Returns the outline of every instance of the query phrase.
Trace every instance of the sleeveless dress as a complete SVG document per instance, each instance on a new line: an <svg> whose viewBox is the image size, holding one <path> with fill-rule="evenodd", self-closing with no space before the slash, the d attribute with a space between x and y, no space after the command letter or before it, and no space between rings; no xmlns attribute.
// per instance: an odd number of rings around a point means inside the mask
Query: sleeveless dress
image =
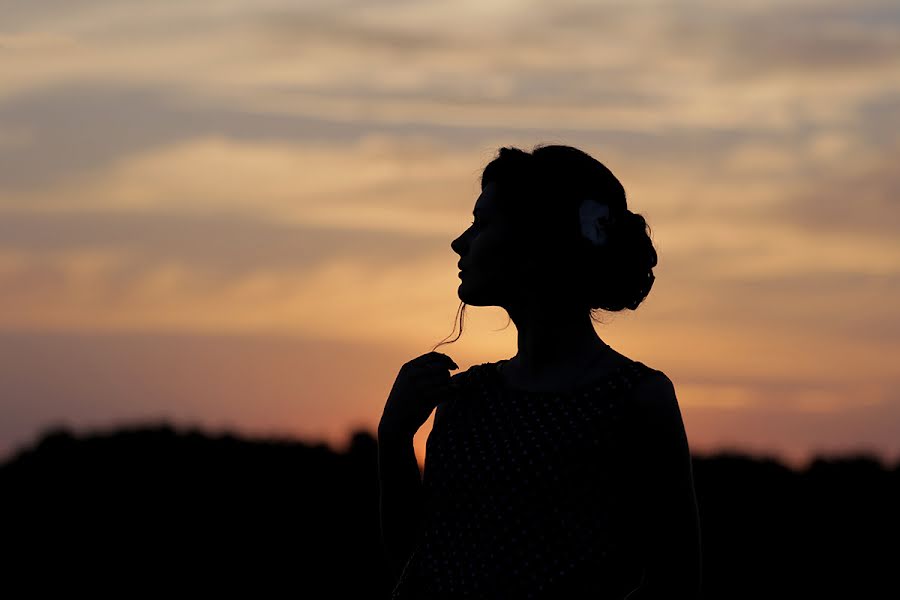
<svg viewBox="0 0 900 600"><path fill-rule="evenodd" d="M620 600L641 584L643 572L639 551L630 532L629 493L634 469L629 467L629 390L656 370L631 360L598 381L566 393L538 392L513 389L504 382L497 362L475 365L459 376L459 385L436 421L427 441L423 480L425 503L424 530L391 595L392 600L459 598L501 599L580 598Z"/></svg>

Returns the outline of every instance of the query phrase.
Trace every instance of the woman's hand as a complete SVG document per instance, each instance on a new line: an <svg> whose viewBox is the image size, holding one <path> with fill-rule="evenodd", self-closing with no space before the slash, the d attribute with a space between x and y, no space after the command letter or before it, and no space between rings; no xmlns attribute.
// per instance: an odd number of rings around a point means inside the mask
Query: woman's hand
<svg viewBox="0 0 900 600"><path fill-rule="evenodd" d="M385 406L378 430L379 434L412 437L429 417L436 406L448 398L452 388L450 370L459 369L458 365L447 355L437 352L430 352L410 360L402 366L395 381Z"/></svg>

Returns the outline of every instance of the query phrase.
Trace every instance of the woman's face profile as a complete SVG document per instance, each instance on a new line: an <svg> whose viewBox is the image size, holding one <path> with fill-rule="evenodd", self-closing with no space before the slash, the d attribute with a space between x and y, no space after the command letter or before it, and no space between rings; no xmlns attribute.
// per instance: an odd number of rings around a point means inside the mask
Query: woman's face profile
<svg viewBox="0 0 900 600"><path fill-rule="evenodd" d="M451 243L451 248L460 256L461 278L458 294L462 301L471 306L503 306L517 286L517 266L521 257L516 252L517 245L507 222L498 209L498 191L496 182L488 182L476 202L473 212L474 222L462 234Z"/></svg>

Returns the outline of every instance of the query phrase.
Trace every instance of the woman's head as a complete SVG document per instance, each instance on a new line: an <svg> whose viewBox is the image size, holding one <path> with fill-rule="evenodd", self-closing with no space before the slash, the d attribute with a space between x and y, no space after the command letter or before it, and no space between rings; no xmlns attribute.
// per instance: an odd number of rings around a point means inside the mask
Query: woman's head
<svg viewBox="0 0 900 600"><path fill-rule="evenodd" d="M657 255L649 235L649 229L643 217L628 210L624 188L611 171L593 157L573 147L558 145L537 145L530 153L514 147L503 147L483 171L481 183L482 192L475 204L475 223L450 244L463 267L459 295L464 304L510 307L524 302L589 311L596 309L609 311L634 310L648 294L654 282L652 270L657 265ZM593 206L608 211L609 219L603 230L606 234L596 243L583 234L579 208Z"/></svg>

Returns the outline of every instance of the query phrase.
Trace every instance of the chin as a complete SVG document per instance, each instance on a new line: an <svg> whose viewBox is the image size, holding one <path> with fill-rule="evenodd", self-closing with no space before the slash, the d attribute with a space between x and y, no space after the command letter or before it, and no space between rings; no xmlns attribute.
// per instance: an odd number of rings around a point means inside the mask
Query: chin
<svg viewBox="0 0 900 600"><path fill-rule="evenodd" d="M461 281L458 287L458 295L459 299L468 305L474 306L478 306L477 300L478 300L477 296L470 291L465 289L467 287L465 281Z"/></svg>
<svg viewBox="0 0 900 600"><path fill-rule="evenodd" d="M479 307L495 306L494 302L488 298L483 296L463 289L458 289L458 295L459 299L469 306L481 306ZM461 284L460 288L464 287Z"/></svg>
<svg viewBox="0 0 900 600"><path fill-rule="evenodd" d="M479 277L475 278L470 274L466 274L461 280L458 286L457 294L461 301L470 306L488 307L493 306L499 306L500 296L497 292L496 281L489 276L487 278ZM486 282L491 285L481 285Z"/></svg>

